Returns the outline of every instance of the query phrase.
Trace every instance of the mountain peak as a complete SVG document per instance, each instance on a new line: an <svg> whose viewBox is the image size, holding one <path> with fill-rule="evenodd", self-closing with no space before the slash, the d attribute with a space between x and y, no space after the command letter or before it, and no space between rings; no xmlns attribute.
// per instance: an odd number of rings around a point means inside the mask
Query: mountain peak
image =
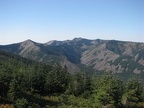
<svg viewBox="0 0 144 108"><path fill-rule="evenodd" d="M84 39L85 38L78 37L80 38L74 38L73 41L80 41Z"/></svg>
<svg viewBox="0 0 144 108"><path fill-rule="evenodd" d="M29 46L34 45L35 41L34 43L33 41L29 39L24 41L23 41L21 45L23 46L27 46L28 45Z"/></svg>
<svg viewBox="0 0 144 108"><path fill-rule="evenodd" d="M34 42L30 39L28 39L23 42Z"/></svg>

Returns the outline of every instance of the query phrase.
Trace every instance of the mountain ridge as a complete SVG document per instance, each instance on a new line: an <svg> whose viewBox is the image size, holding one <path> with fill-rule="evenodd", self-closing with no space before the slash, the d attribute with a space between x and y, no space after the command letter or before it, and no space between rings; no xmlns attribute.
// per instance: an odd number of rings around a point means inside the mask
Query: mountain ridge
<svg viewBox="0 0 144 108"><path fill-rule="evenodd" d="M13 53L17 54L23 57L41 62L43 62L47 64L53 64L58 61L60 62L62 66L66 65L67 66L69 71L71 72L75 72L80 71L80 69L79 65L83 65L86 67L91 67L95 70L99 70L100 71L104 70L111 71L114 73L131 72L138 74L142 72L144 72L144 43L138 42L119 41L117 40L107 40L95 39L95 40L80 38L74 38L73 40L57 41L56 40L47 42L45 43L38 43L33 41L29 39L22 42L13 44L5 45L0 45L0 50L4 50Z"/></svg>

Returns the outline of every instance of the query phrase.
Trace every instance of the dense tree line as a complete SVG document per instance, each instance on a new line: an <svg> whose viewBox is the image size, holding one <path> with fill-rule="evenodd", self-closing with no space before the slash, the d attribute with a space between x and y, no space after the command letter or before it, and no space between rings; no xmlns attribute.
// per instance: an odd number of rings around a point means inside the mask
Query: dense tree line
<svg viewBox="0 0 144 108"><path fill-rule="evenodd" d="M29 60L10 54L4 52L0 52L0 104L9 104L15 108L49 108L54 107L65 108L82 107L95 108L144 108L144 86L139 78L135 77L131 78L126 82L121 79L121 78L113 76L109 72L105 72L105 73L101 75L93 74L91 77L84 72L78 72L74 74L69 74L66 67L61 67L59 63L58 63L53 66L46 65L42 63L38 63L34 61Z"/></svg>

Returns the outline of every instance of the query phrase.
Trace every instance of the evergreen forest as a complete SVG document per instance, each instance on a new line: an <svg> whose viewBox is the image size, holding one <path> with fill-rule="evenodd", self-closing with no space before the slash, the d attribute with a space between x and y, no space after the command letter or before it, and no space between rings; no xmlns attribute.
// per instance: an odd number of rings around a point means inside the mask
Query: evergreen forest
<svg viewBox="0 0 144 108"><path fill-rule="evenodd" d="M54 65L48 65L34 61L23 58L17 55L2 51L0 51L0 108L144 108L144 85L142 79L138 76L129 77L124 81L122 77L114 75L109 72L103 72L103 74L97 74L96 72L91 75L83 71L81 72L76 72L72 74L69 73L66 66L62 67L59 62Z"/></svg>

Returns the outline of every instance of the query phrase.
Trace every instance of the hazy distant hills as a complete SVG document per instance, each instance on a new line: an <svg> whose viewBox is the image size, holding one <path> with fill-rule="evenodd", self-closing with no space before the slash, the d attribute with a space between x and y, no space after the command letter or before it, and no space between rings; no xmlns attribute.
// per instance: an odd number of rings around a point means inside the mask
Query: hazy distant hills
<svg viewBox="0 0 144 108"><path fill-rule="evenodd" d="M113 40L102 40L98 39L94 40L90 40L81 38L76 38L72 40L60 41L51 41L43 44L41 43L37 43L30 40L27 40L23 42L14 44L6 45L2 45L0 46L0 50L3 50L14 53L26 58L49 64L52 64L58 61L60 61L62 65L67 65L68 68L70 72L75 72L80 70L81 65L94 69L99 70L103 70L112 71L113 73L132 72L137 74L143 72L144 72L144 43L130 42L119 41Z"/></svg>

